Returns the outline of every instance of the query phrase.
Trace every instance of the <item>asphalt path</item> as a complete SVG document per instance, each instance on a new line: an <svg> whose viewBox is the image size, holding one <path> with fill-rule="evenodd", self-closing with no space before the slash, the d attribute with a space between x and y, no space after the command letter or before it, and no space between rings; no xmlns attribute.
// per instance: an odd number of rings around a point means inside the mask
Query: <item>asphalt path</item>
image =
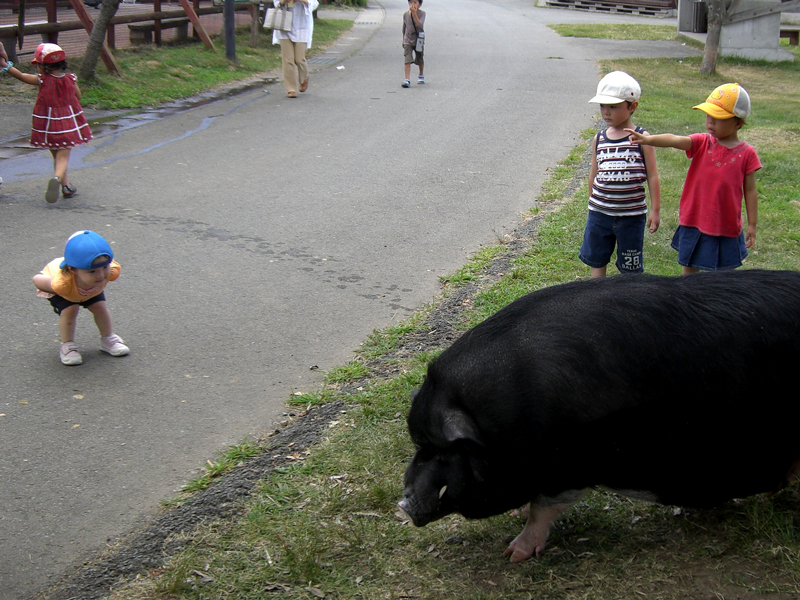
<svg viewBox="0 0 800 600"><path fill-rule="evenodd" d="M271 429L286 411L290 393L316 390L325 370L344 364L372 330L399 322L438 295L439 277L455 271L473 252L511 230L534 200L550 169L578 142L578 132L594 124L595 109L587 103L598 81L597 58L620 56L682 56L695 53L680 44L561 39L544 24L563 21L655 20L550 10L519 0L440 0L427 4L426 84L404 89L400 26L406 0L386 0L362 13L352 33L318 59L308 92L290 101L277 83L143 125L104 135L72 153L70 179L81 191L77 198L48 205L42 199L51 163L46 152L0 162L0 214L4 319L0 323L2 373L0 413L0 599L28 598L157 513L161 499L169 498L220 449ZM30 278L61 251L68 234L85 228L97 230L111 242L123 273L106 291L115 329L132 349L129 357L113 358L100 352L98 334L87 311L79 317L77 339L85 361L79 368L59 364L57 316L35 295Z"/></svg>

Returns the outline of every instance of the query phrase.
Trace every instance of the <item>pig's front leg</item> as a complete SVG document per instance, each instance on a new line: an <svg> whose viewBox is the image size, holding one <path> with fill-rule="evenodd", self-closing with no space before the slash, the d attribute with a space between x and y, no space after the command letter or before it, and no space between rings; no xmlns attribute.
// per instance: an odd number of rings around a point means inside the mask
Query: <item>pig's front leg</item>
<svg viewBox="0 0 800 600"><path fill-rule="evenodd" d="M533 503L529 505L527 522L522 532L513 540L505 551L503 556L510 556L510 562L515 563L524 561L535 555L540 556L546 545L550 527L555 520L574 505L574 501L547 505Z"/></svg>

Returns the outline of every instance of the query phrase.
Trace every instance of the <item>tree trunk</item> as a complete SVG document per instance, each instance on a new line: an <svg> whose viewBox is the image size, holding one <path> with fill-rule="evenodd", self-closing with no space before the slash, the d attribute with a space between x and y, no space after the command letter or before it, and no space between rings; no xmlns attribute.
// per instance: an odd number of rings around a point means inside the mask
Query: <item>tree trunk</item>
<svg viewBox="0 0 800 600"><path fill-rule="evenodd" d="M701 74L707 75L715 73L716 63L718 55L721 32L723 21L727 14L727 8L728 2L725 0L708 0L708 21L706 42L700 69Z"/></svg>
<svg viewBox="0 0 800 600"><path fill-rule="evenodd" d="M78 76L82 80L87 81L94 78L97 64L105 38L106 32L111 20L115 16L121 0L102 0L99 13L95 21L92 29Z"/></svg>

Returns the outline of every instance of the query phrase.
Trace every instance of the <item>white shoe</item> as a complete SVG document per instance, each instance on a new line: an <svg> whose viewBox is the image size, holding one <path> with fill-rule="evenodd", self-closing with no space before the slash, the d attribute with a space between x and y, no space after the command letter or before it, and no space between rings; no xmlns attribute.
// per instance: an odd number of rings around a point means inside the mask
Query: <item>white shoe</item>
<svg viewBox="0 0 800 600"><path fill-rule="evenodd" d="M72 342L62 343L60 350L60 359L62 364L70 366L73 366L82 364L82 357L78 351L77 343Z"/></svg>
<svg viewBox="0 0 800 600"><path fill-rule="evenodd" d="M122 339L115 334L111 334L101 338L101 350L113 356L123 356L129 354L129 348L124 344Z"/></svg>

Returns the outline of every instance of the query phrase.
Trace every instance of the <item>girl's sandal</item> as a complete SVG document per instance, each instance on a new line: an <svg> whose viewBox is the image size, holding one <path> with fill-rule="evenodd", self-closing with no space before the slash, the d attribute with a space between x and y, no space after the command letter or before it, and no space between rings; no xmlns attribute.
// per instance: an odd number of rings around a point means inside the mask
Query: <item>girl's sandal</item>
<svg viewBox="0 0 800 600"><path fill-rule="evenodd" d="M77 190L74 186L67 184L63 185L61 189L63 198L71 198L77 194Z"/></svg>

